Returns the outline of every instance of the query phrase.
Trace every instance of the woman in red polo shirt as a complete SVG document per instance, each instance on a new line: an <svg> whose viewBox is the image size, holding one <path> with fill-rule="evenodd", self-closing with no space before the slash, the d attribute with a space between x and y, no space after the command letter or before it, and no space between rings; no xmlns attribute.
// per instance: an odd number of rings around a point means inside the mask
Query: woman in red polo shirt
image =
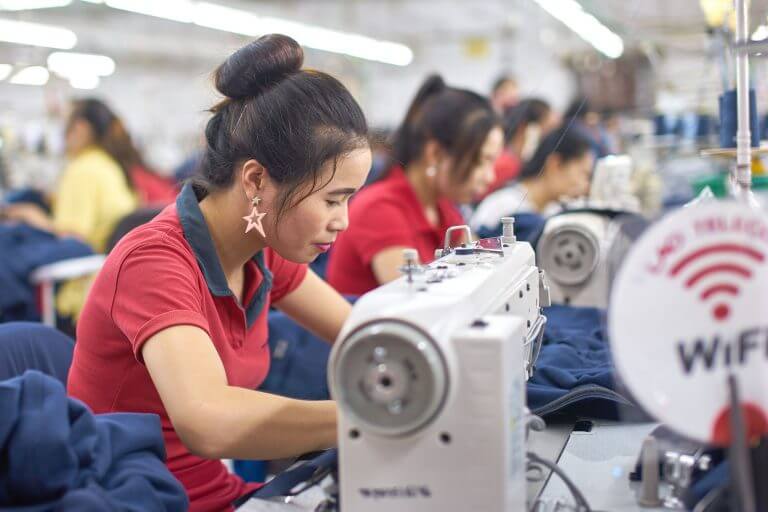
<svg viewBox="0 0 768 512"><path fill-rule="evenodd" d="M328 247L347 226L346 200L364 183L371 163L365 118L356 102L340 82L325 73L302 69L302 47L286 36L269 34L234 53L216 71L216 87L226 98L212 109L213 115L206 127L207 146L198 181L185 186L176 201L151 222L130 232L111 252L92 289L78 325L77 342L67 390L98 412L130 411L156 413L161 417L169 467L186 488L193 511L231 510L231 503L251 488L226 470L220 458L267 459L286 457L332 446L336 441L336 407L332 401L298 401L255 391L268 371L267 312L272 303L323 338L333 341L350 311L349 304L305 266Z"/></svg>
<svg viewBox="0 0 768 512"><path fill-rule="evenodd" d="M359 295L398 277L404 248L416 248L423 263L432 262L436 248L442 245L445 231L449 226L465 224L465 220L456 205L470 202L481 194L494 179L494 163L502 148L503 136L500 122L488 100L472 92L447 86L439 76L431 76L423 84L412 103L404 121L395 135L393 157L399 165L392 168L385 178L361 191L350 206L350 229L340 235L331 254L328 269L328 282L341 293Z"/></svg>

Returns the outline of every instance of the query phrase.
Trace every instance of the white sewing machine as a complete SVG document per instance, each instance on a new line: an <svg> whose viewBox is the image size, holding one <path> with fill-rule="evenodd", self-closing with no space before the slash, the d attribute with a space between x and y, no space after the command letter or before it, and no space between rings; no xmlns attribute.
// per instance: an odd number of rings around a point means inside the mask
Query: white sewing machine
<svg viewBox="0 0 768 512"><path fill-rule="evenodd" d="M525 442L524 437L525 383L538 353L546 320L539 308L548 304L548 290L536 265L530 244L514 241L511 218L505 220L504 236L437 252L442 256L424 268L417 265L411 253L403 270L406 275L359 298L331 353L328 372L332 394L339 404L339 462L342 508L347 511L384 512L441 512L450 510L517 511L525 510Z"/></svg>
<svg viewBox="0 0 768 512"><path fill-rule="evenodd" d="M595 208L585 204L583 208L564 211L548 218L536 247L537 263L546 274L550 284L553 304L607 308L612 284L625 255L647 225L647 221L638 215L629 212Z"/></svg>

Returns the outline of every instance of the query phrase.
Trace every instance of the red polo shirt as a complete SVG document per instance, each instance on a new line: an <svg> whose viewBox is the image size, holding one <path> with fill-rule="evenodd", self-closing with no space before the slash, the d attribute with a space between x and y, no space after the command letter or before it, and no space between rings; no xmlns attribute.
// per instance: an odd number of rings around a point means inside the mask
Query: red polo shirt
<svg viewBox="0 0 768 512"><path fill-rule="evenodd" d="M141 350L144 342L161 330L176 325L194 325L208 333L224 365L229 385L252 389L260 385L268 372L270 355L267 339L267 315L270 303L278 301L298 286L306 274L306 266L286 261L270 250L264 250L245 266L244 308L229 289L192 187L185 186L174 205L168 207L152 221L130 232L109 255L104 267L95 280L78 323L76 344L68 381L68 393L89 405L96 413L117 412L157 413L161 419L169 468L188 491L192 511L217 511L230 509L230 503L251 488L238 477L229 473L220 460L203 459L190 453L176 434L142 359Z"/></svg>
<svg viewBox="0 0 768 512"><path fill-rule="evenodd" d="M424 209L403 170L396 166L386 178L363 189L350 204L349 219L349 228L338 236L330 255L327 273L327 281L342 294L361 295L378 286L371 264L374 256L387 248L401 246L417 249L421 263L433 262L435 249L443 245L445 231L448 227L465 224L465 220L456 206L447 199L440 199L437 204L439 219L438 225L429 224Z"/></svg>

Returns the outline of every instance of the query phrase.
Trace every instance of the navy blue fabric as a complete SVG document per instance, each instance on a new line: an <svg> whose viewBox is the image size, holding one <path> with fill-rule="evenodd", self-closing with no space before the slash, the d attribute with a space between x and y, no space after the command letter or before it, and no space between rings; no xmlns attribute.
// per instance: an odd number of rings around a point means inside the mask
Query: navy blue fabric
<svg viewBox="0 0 768 512"><path fill-rule="evenodd" d="M81 402L67 397L63 384L37 371L28 371L23 375L0 383L0 469L0 509L30 512L55 510L85 512L111 510L137 511L182 511L188 509L188 499L182 486L167 469L164 463L165 454L159 417L149 414L125 413L94 415Z"/></svg>
<svg viewBox="0 0 768 512"><path fill-rule="evenodd" d="M2 203L8 204L31 203L39 207L45 212L50 214L50 208L48 203L45 198L44 194L32 188L25 188L23 189L18 189L7 192L2 199Z"/></svg>
<svg viewBox="0 0 768 512"><path fill-rule="evenodd" d="M56 379L66 386L68 371L71 365L74 343L69 337L57 330L41 324L28 322L13 322L0 325L0 381L12 378L22 374L27 370L37 370Z"/></svg>
<svg viewBox="0 0 768 512"><path fill-rule="evenodd" d="M23 224L7 223L0 225L0 294L0 322L28 320L39 320L40 316L36 305L34 289L29 281L30 274L38 267L66 259L91 255L92 251L88 245L73 238L58 238L52 234Z"/></svg>
<svg viewBox="0 0 768 512"><path fill-rule="evenodd" d="M518 240L528 242L535 247L543 230L546 219L540 215L533 213L514 213L515 222L514 227L515 235ZM500 223L492 228L490 228L484 226L478 230L477 235L480 238L488 238L497 237L502 235L502 226Z"/></svg>
<svg viewBox="0 0 768 512"><path fill-rule="evenodd" d="M546 415L554 413L565 413L578 407L579 413L592 416L616 418L618 404L631 404L628 400L616 391L615 371L608 344L604 311L594 308L584 308L555 305L543 310L548 319L544 335L544 344L535 365L535 370L527 386L528 407L535 413Z"/></svg>
<svg viewBox="0 0 768 512"><path fill-rule="evenodd" d="M295 323L291 318L279 311L270 311L268 319L268 328L271 357L270 370L260 390L296 399L315 400L327 400L330 396L326 375L326 368L330 350L329 344Z"/></svg>

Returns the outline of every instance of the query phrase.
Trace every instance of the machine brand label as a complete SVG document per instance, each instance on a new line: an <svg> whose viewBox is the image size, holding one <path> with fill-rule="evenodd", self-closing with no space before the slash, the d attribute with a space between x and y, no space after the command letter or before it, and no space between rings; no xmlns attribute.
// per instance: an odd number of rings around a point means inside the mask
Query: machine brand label
<svg viewBox="0 0 768 512"><path fill-rule="evenodd" d="M428 486L424 485L409 485L405 486L379 487L369 487L357 489L363 498L376 500L381 499L426 499L431 498L432 494Z"/></svg>

